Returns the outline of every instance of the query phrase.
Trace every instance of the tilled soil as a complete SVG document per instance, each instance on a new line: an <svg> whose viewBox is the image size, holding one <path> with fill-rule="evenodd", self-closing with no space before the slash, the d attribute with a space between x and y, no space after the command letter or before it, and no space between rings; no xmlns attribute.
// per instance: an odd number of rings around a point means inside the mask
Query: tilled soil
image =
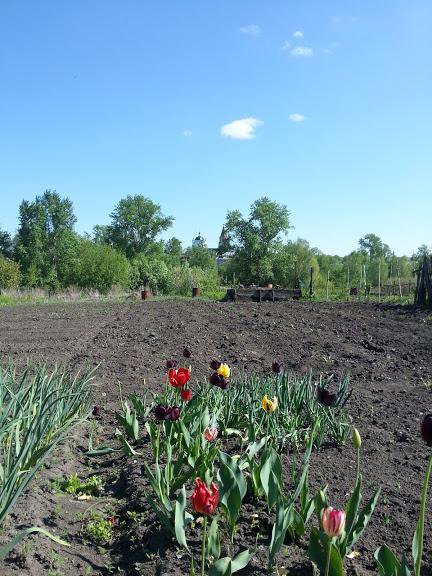
<svg viewBox="0 0 432 576"><path fill-rule="evenodd" d="M119 453L94 462L84 458L89 430L96 434L95 441L114 445L114 412L118 405L119 382L124 396L144 387L158 391L165 380L165 359L180 356L185 345L192 350L193 378L200 379L208 375L208 360L215 357L230 363L234 372L267 373L274 359L283 362L285 369L300 375L311 370L339 376L348 370L355 391L346 406L363 438L362 467L366 500L377 486L383 487L378 507L357 549L359 556L346 562L350 574L376 575L372 552L385 541L400 555L409 550L420 503L420 492L428 451L418 434L421 416L432 411L432 316L429 312L394 306L342 303L311 303L307 302L231 304L196 301L167 301L118 304L70 304L8 308L0 309L0 359L24 364L28 357L77 369L99 364L95 380L95 402L103 408L103 420L80 428L57 452L12 511L2 542L17 529L35 524L47 527L70 540L72 547L66 550L40 537L33 537L14 551L0 569L1 576L22 574L60 576L123 574L152 576L188 574L188 561L159 530L143 501L144 484L138 465L126 461ZM350 442L343 448L327 446L311 456L311 491L327 485L331 505L342 505L353 486L355 471L354 452ZM101 547L91 543L80 531L90 508L110 512L141 509L145 521L137 522L134 536L119 527L112 545ZM104 492L100 499L81 501L53 492L49 481L76 472L83 478L95 472L104 478ZM299 576L313 574L303 547L287 546L278 563ZM430 497L425 538L424 574L432 575L432 502ZM239 545L253 545L254 534L249 525L254 503L247 503L237 537ZM265 541L259 541L257 554L244 574L265 575ZM265 532L268 517L261 518L261 532ZM286 455L286 474L288 478L290 462Z"/></svg>

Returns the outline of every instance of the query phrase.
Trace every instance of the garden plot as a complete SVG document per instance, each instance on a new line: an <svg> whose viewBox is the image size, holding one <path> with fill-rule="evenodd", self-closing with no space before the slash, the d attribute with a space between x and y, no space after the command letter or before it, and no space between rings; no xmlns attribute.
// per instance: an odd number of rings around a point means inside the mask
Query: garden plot
<svg viewBox="0 0 432 576"><path fill-rule="evenodd" d="M362 435L361 460L363 504L373 498L375 488L382 488L379 502L362 537L353 545L354 555L344 562L348 573L378 574L372 553L385 542L400 555L409 548L420 506L421 485L429 450L418 434L421 417L431 409L432 323L427 313L357 304L223 304L200 302L153 302L122 305L65 305L2 310L0 317L0 354L22 365L28 356L65 364L72 371L99 364L94 383L95 416L51 456L49 464L32 483L9 517L2 543L17 529L36 524L49 529L73 545L67 549L36 535L13 551L1 574L189 574L192 554L195 560L195 572L199 575L204 518L213 537L204 571L215 569L218 554L213 519L219 515L220 558L233 557L232 568L248 563L240 574L266 574L268 563L300 575L313 574L307 551L311 526L318 526L316 511L311 514L303 535L300 522L286 530L285 544L278 550L271 532L281 506L273 487L283 487L285 508L304 479L304 465L308 466L309 498L327 485L328 504L339 509L349 500L357 478L356 449L345 426L351 419ZM201 458L200 475L208 482L210 497L198 487L194 500L195 479L193 473L176 479L166 467L168 461L176 462L180 453L185 457L187 432L176 430L185 419L185 426L199 426L191 435L206 453L214 453L214 477L206 476L206 457ZM154 474L157 468L154 448L159 441L159 468L170 482L177 482L168 504L164 493L157 495L144 465ZM244 490L235 462L245 477L247 488L239 506L226 506L229 469L237 479L240 495ZM166 360L175 360L191 371L187 385L173 386L167 378ZM432 568L430 511L425 530L424 575ZM218 361L230 365L227 387L213 376L220 368ZM312 422L333 418L319 442ZM315 410L308 418L289 411L295 402ZM172 521L168 506L174 508L174 535L159 516L167 512L166 522ZM218 437L211 441L202 436L207 429L218 428ZM255 441L261 444L252 461L247 461ZM315 539L325 552L327 542L321 533ZM211 486L213 481L219 490L217 506ZM180 395L189 388L193 396L189 402ZM268 468L278 471L271 481L265 472ZM155 412L151 394L163 409ZM300 490L295 508L301 512ZM251 482L253 466L260 468ZM184 347L192 354L184 359ZM275 395L279 405L272 410ZM89 450L102 454L87 456ZM339 554L351 551L347 545ZM251 411L245 420L246 405Z"/></svg>

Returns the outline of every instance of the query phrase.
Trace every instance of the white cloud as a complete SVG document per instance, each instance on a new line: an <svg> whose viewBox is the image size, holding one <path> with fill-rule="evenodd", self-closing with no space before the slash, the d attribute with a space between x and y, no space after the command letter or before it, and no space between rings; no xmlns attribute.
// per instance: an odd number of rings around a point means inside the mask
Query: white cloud
<svg viewBox="0 0 432 576"><path fill-rule="evenodd" d="M246 118L240 119L224 125L221 128L221 135L228 138L244 140L249 139L253 139L255 136L255 130L258 126L262 124L262 121L256 118L252 117L248 117Z"/></svg>
<svg viewBox="0 0 432 576"><path fill-rule="evenodd" d="M289 115L289 119L294 122L301 122L305 120L305 116L299 113L293 113Z"/></svg>
<svg viewBox="0 0 432 576"><path fill-rule="evenodd" d="M291 56L298 57L311 57L313 54L313 49L309 47L303 46L299 46L295 48L294 48L290 51Z"/></svg>
<svg viewBox="0 0 432 576"><path fill-rule="evenodd" d="M292 36L294 37L292 38L303 38L304 35L302 31L298 30L294 32L293 32Z"/></svg>
<svg viewBox="0 0 432 576"><path fill-rule="evenodd" d="M192 131L190 130L184 130L182 134L183 134L184 137L191 137L192 135Z"/></svg>
<svg viewBox="0 0 432 576"><path fill-rule="evenodd" d="M261 35L261 27L255 24L249 24L251 25L244 26L239 29L241 34L257 37Z"/></svg>
<svg viewBox="0 0 432 576"><path fill-rule="evenodd" d="M281 48L281 50L285 51L290 49L291 47L291 45L289 41L287 40L285 40L282 45Z"/></svg>

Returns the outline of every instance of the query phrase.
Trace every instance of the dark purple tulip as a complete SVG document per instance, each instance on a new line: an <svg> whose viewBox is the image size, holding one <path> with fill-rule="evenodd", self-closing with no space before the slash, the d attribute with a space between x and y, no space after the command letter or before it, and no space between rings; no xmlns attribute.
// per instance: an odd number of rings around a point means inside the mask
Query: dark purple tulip
<svg viewBox="0 0 432 576"><path fill-rule="evenodd" d="M334 406L337 400L337 394L335 393L331 393L326 389L319 386L318 386L316 391L318 400L322 405L330 407L330 406Z"/></svg>
<svg viewBox="0 0 432 576"><path fill-rule="evenodd" d="M210 377L210 383L224 390L228 387L228 382L226 378L214 372Z"/></svg>
<svg viewBox="0 0 432 576"><path fill-rule="evenodd" d="M220 366L221 363L219 361L213 360L212 360L210 364L211 369L217 371Z"/></svg>
<svg viewBox="0 0 432 576"><path fill-rule="evenodd" d="M167 360L166 363L166 367L167 369L171 369L176 368L177 364L177 361L175 360Z"/></svg>
<svg viewBox="0 0 432 576"><path fill-rule="evenodd" d="M192 353L189 348L184 348L183 353L184 358L191 358L192 354Z"/></svg>
<svg viewBox="0 0 432 576"><path fill-rule="evenodd" d="M102 416L102 410L100 406L95 405L93 408L92 413L92 415L96 418L101 418Z"/></svg>
<svg viewBox="0 0 432 576"><path fill-rule="evenodd" d="M423 419L421 425L421 435L423 439L427 444L428 446L432 446L432 414L427 414Z"/></svg>
<svg viewBox="0 0 432 576"><path fill-rule="evenodd" d="M153 412L157 420L164 420L168 418L169 416L170 409L160 404L158 404L153 408Z"/></svg>
<svg viewBox="0 0 432 576"><path fill-rule="evenodd" d="M275 360L272 364L272 370L275 374L279 374L282 370L282 364L276 361Z"/></svg>
<svg viewBox="0 0 432 576"><path fill-rule="evenodd" d="M178 420L178 419L180 415L180 408L175 406L168 409L169 413L168 414L168 418L172 421Z"/></svg>

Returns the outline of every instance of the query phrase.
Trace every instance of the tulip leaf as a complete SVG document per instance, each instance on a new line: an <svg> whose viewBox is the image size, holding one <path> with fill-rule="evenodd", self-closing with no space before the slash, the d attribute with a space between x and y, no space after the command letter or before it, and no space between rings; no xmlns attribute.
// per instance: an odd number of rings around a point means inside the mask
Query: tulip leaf
<svg viewBox="0 0 432 576"><path fill-rule="evenodd" d="M346 520L345 527L347 545L350 540L351 531L357 519L358 509L362 498L361 491L362 478L360 474L358 481L356 485L353 493L347 504L346 509Z"/></svg>
<svg viewBox="0 0 432 576"><path fill-rule="evenodd" d="M352 531L349 541L348 549L351 549L352 547L357 541L360 538L370 519L376 506L380 493L380 487L368 502L365 507L359 515L358 519Z"/></svg>
<svg viewBox="0 0 432 576"><path fill-rule="evenodd" d="M188 550L185 532L185 526L187 525L185 513L186 507L186 492L184 484L175 505L175 534L179 545Z"/></svg>
<svg viewBox="0 0 432 576"><path fill-rule="evenodd" d="M209 529L208 536L208 540L207 555L212 557L216 560L218 560L220 556L220 546L219 523L219 516L215 516L213 519Z"/></svg>
<svg viewBox="0 0 432 576"><path fill-rule="evenodd" d="M241 503L247 488L246 481L238 465L238 462L222 452L220 452L220 467L218 472L220 504L229 518L231 528L233 531L240 511Z"/></svg>
<svg viewBox="0 0 432 576"><path fill-rule="evenodd" d="M273 526L271 540L269 548L268 567L270 570L274 563L275 556L280 550L283 544L287 530L294 519L294 510L292 505L286 507L281 497L278 501L275 524Z"/></svg>
<svg viewBox="0 0 432 576"><path fill-rule="evenodd" d="M209 571L209 576L231 576L232 572L232 565L231 558L225 556L224 558L217 560L211 567Z"/></svg>
<svg viewBox="0 0 432 576"><path fill-rule="evenodd" d="M116 429L115 433L115 437L119 440L122 446L123 450L127 456L137 456L141 455L141 454L134 450L123 434L119 429Z"/></svg>
<svg viewBox="0 0 432 576"><path fill-rule="evenodd" d="M282 466L280 458L277 452L270 446L264 453L261 461L260 476L261 485L264 491L269 509L271 509L281 494L282 486Z"/></svg>
<svg viewBox="0 0 432 576"><path fill-rule="evenodd" d="M317 565L321 573L324 574L328 551L328 546L323 546L320 540L319 533L316 528L312 528L310 537L309 548L309 556L313 563ZM329 576L343 576L344 572L342 559L339 551L334 544L331 544L330 549L330 555Z"/></svg>
<svg viewBox="0 0 432 576"><path fill-rule="evenodd" d="M387 545L383 545L375 551L374 556L375 560L376 560L379 572L379 576L401 576L401 565L399 561L391 549Z"/></svg>
<svg viewBox="0 0 432 576"><path fill-rule="evenodd" d="M232 573L238 572L248 565L251 559L255 555L256 549L251 552L248 550L246 550L241 552L234 557L231 562L231 569Z"/></svg>

